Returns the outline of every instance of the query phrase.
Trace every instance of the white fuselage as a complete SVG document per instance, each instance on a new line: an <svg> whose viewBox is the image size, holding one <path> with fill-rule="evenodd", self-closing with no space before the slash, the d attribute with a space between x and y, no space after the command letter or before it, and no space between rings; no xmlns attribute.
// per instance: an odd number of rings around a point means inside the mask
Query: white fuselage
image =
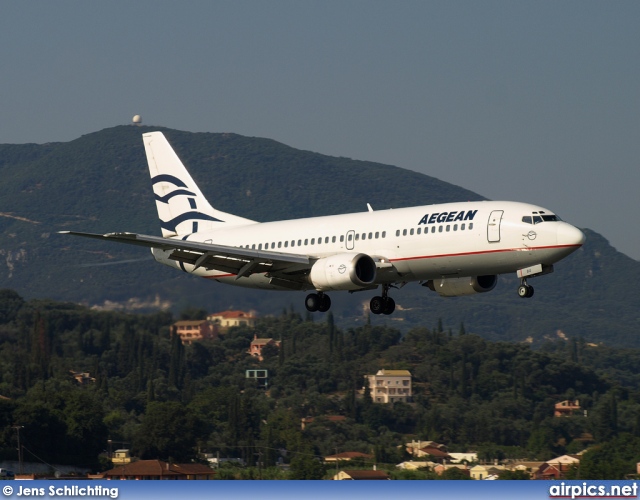
<svg viewBox="0 0 640 500"><path fill-rule="evenodd" d="M556 219L552 212L538 206L517 202L486 201L453 203L261 223L255 223L219 229L205 233L195 233L179 239L292 254L303 254L315 258L347 253L363 253L380 260L375 285L402 282L511 273L535 265L552 265L580 247L584 241L583 232L571 225ZM168 258L169 253L153 248L153 254L157 261L193 274L232 284L257 288L280 289L264 274L255 274L237 279L235 275L177 262Z"/></svg>

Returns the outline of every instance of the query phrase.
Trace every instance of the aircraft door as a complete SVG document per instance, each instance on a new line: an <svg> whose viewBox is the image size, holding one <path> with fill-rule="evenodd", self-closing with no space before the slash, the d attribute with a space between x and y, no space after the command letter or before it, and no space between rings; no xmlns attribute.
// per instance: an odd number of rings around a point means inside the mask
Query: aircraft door
<svg viewBox="0 0 640 500"><path fill-rule="evenodd" d="M487 231L488 242L493 243L500 242L501 237L500 234L500 227L501 221L504 211L502 210L496 210L492 211L489 217Z"/></svg>
<svg viewBox="0 0 640 500"><path fill-rule="evenodd" d="M351 230L347 232L346 237L346 249L348 250L352 250L354 249L355 235L355 230Z"/></svg>

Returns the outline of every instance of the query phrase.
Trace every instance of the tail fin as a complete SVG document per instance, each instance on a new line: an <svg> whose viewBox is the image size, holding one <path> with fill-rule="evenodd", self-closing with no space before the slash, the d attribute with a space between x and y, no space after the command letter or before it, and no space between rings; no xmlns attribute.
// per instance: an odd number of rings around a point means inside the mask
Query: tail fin
<svg viewBox="0 0 640 500"><path fill-rule="evenodd" d="M156 201L157 210L161 224L163 238L213 230L227 226L243 225L256 222L214 209L204 196L161 131L142 134Z"/></svg>

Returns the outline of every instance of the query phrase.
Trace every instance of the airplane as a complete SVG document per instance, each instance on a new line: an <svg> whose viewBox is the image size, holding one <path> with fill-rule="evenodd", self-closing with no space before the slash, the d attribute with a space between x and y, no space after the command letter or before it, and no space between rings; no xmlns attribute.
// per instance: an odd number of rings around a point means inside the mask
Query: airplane
<svg viewBox="0 0 640 500"><path fill-rule="evenodd" d="M306 297L305 306L308 311L328 312L332 303L327 292L381 290L369 301L372 314L390 315L395 309L395 300L389 296L390 289L417 282L444 297L461 296L489 292L495 288L498 275L515 272L520 279L518 295L523 298L533 297L534 289L526 280L553 272L553 265L581 247L585 241L584 233L541 206L519 202L501 201L461 202L374 211L368 203L366 212L261 223L217 210L207 200L161 131L142 134L162 233L162 237L125 232L101 234L65 231L59 233L148 247L156 261L184 272L222 283L259 289L298 291L312 291Z"/></svg>

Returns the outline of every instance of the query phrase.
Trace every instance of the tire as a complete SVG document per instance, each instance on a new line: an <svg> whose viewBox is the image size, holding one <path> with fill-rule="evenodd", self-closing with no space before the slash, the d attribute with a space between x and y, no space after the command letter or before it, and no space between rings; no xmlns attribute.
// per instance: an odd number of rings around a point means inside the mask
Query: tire
<svg viewBox="0 0 640 500"><path fill-rule="evenodd" d="M320 298L317 293L312 293L308 295L307 296L305 300L305 305L306 309L310 312L314 312L318 311L320 303Z"/></svg>
<svg viewBox="0 0 640 500"><path fill-rule="evenodd" d="M382 297L378 296L374 296L371 300L370 305L370 310L372 313L377 315L383 313L384 309L384 300Z"/></svg>
<svg viewBox="0 0 640 500"><path fill-rule="evenodd" d="M529 287L525 285L522 285L518 287L518 293L519 297L523 298L527 298L529 293Z"/></svg>
<svg viewBox="0 0 640 500"><path fill-rule="evenodd" d="M320 298L318 308L317 310L320 312L326 312L330 309L331 305L331 300L329 296L324 294L318 297Z"/></svg>
<svg viewBox="0 0 640 500"><path fill-rule="evenodd" d="M394 312L395 308L395 302L391 297L387 297L387 298L384 305L383 314L388 315L392 314Z"/></svg>

